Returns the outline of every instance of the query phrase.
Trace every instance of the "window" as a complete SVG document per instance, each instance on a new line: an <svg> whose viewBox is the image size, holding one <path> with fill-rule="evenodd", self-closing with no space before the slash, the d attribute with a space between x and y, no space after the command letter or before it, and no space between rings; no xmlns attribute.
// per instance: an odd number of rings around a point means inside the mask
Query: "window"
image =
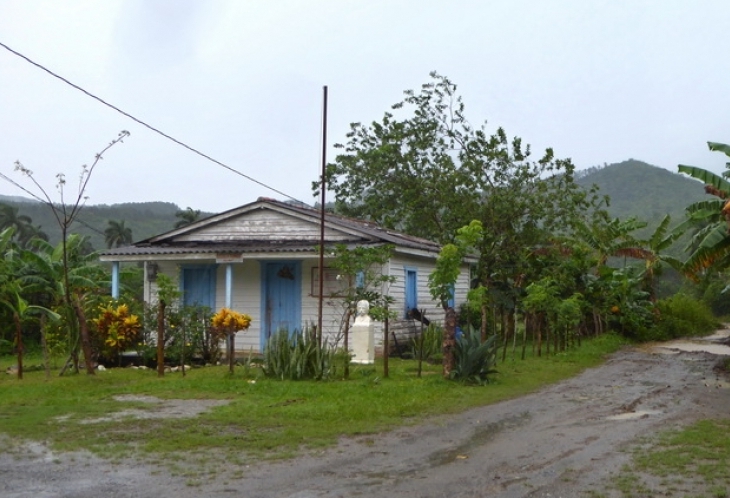
<svg viewBox="0 0 730 498"><path fill-rule="evenodd" d="M334 268L325 267L323 273L323 292L324 296L331 297L341 296L345 294L347 289L347 278L344 277L338 274L338 270ZM319 296L319 267L312 267L311 290L311 296Z"/></svg>

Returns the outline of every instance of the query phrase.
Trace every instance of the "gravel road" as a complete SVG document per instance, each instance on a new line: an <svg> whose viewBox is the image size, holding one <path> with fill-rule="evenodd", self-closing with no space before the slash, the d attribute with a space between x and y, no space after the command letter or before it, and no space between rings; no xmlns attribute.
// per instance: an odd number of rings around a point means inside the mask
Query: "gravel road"
<svg viewBox="0 0 730 498"><path fill-rule="evenodd" d="M193 485L145 464L113 463L85 454L53 454L39 444L29 444L24 458L11 451L0 454L0 498L42 498L227 497L231 496L304 498L365 496L372 497L553 497L620 496L617 491L606 487L609 476L630 460L626 450L639 437L678 427L706 418L727 418L730 413L730 391L725 377L714 370L719 356L701 351L687 352L648 348L623 350L610 357L603 365L533 394L374 437L342 440L339 445L318 455L242 468L242 478Z"/></svg>

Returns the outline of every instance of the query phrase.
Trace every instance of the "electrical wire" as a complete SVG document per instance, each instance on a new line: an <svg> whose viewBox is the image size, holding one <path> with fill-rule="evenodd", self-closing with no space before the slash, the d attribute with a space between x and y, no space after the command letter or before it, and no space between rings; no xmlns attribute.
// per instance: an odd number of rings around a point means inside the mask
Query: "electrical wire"
<svg viewBox="0 0 730 498"><path fill-rule="evenodd" d="M175 143L200 156L246 179L293 201L304 204L307 204L279 190L237 170L234 168L198 150L175 138L154 127L113 105L72 82L6 45L0 41L0 46L8 51L70 86L130 119L152 131Z"/></svg>

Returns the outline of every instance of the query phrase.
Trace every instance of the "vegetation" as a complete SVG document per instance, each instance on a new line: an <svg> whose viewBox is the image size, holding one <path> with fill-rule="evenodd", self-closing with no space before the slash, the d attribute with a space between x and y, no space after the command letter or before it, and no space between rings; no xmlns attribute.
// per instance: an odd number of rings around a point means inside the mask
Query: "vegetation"
<svg viewBox="0 0 730 498"><path fill-rule="evenodd" d="M529 358L524 362L501 364L498 373L491 376L489 387L477 389L444 379L440 374L440 365L424 364L424 376L417 378L417 361L391 358L390 377L382 378L382 360L371 366L354 366L350 380L312 381L285 382L266 376L260 368L239 368L231 376L226 366L194 368L184 377L176 372L159 379L153 370L119 368L101 372L94 379L76 375L45 379L42 372L34 368L40 359L38 355L28 358L29 369L22 383L9 376L0 376L2 432L12 437L46 441L54 451L88 449L113 458L133 457L158 462L166 455L169 461L193 463L203 475L215 478L227 467L220 462L244 463L249 459L286 457L304 450L332 445L342 436L368 436L406 424L413 424L433 416L444 415L530 393L541 387L576 374L603 361L604 356L627 343L617 335L608 334L582 344L582 348L548 359ZM209 400L226 400L226 404L199 415L192 425L189 419L165 418L138 419L133 417L113 418L112 414L125 409L150 410L149 406L131 399L121 401L120 395L155 396L162 399ZM0 357L0 370L13 364L12 357Z"/></svg>
<svg viewBox="0 0 730 498"><path fill-rule="evenodd" d="M330 343L328 339L319 340L313 328L302 331L297 330L291 333L287 330L276 331L269 339L264 350L262 370L266 376L282 380L302 380L306 379L323 380L334 378L336 371L336 365L337 351L335 345ZM347 359L349 363L349 354Z"/></svg>
<svg viewBox="0 0 730 498"><path fill-rule="evenodd" d="M631 464L624 467L620 473L611 479L611 486L621 492L624 497L641 496L710 496L718 498L727 497L730 492L730 420L703 420L679 431L667 431L641 445L634 448Z"/></svg>
<svg viewBox="0 0 730 498"><path fill-rule="evenodd" d="M180 220L176 215L180 210L176 204L165 202L144 202L140 203L126 203L110 205L85 205L75 221L71 226L71 232L87 237L91 248L99 251L108 247L104 236L110 220L123 220L127 228L131 229L134 241L142 240L173 229ZM5 206L18 212L19 216L28 216L31 224L54 245L60 241L61 234L51 212L46 205L35 201L21 201L5 196L0 196L0 216ZM11 225L4 223L0 217L0 229ZM200 219L213 213L200 213Z"/></svg>

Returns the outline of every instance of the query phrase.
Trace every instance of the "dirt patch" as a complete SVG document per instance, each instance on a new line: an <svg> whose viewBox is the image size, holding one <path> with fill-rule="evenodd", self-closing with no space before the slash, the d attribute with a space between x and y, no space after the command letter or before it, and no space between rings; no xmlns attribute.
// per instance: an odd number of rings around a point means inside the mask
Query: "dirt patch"
<svg viewBox="0 0 730 498"><path fill-rule="evenodd" d="M605 484L631 457L625 450L641 438L707 418L726 418L730 412L730 390L722 389L728 381L716 368L717 356L704 352L679 352L660 355L655 348L622 350L601 365L576 377L521 398L479 408L414 427L403 428L377 437L343 439L335 448L287 461L240 468L240 478L193 485L153 468L132 463L114 465L86 454L37 457L19 460L8 454L0 454L0 496L10 498L31 497L144 497L175 496L179 498L232 496L301 498L366 496L373 497L552 497L621 496ZM150 400L152 414L169 401ZM181 408L172 404L167 407L172 413Z"/></svg>
<svg viewBox="0 0 730 498"><path fill-rule="evenodd" d="M123 395L112 398L120 402L135 402L151 405L148 409L133 408L129 409L123 409L108 416L80 421L83 424L90 424L120 420L125 418L148 419L192 418L215 407L230 404L229 400L191 399L161 399L153 396L133 395Z"/></svg>

